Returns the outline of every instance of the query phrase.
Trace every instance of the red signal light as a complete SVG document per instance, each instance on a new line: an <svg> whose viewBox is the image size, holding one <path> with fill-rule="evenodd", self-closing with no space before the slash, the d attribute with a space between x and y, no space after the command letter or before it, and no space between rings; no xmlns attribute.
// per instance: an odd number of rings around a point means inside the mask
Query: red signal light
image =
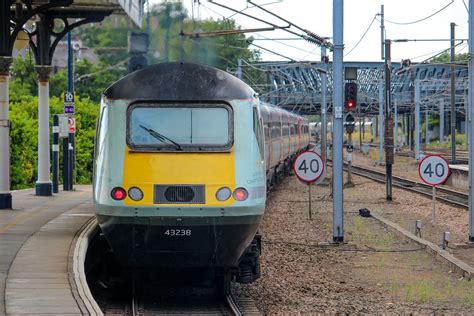
<svg viewBox="0 0 474 316"><path fill-rule="evenodd" d="M345 102L344 103L346 110L352 110L356 108L357 106L357 93L358 87L356 83L354 82L347 82L345 85L344 98Z"/></svg>

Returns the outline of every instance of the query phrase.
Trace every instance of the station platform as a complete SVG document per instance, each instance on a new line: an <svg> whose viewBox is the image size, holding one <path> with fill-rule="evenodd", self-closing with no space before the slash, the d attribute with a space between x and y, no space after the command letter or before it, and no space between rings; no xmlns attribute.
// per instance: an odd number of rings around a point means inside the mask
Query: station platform
<svg viewBox="0 0 474 316"><path fill-rule="evenodd" d="M78 231L94 218L91 186L77 186L75 191L63 191L51 197L38 197L34 195L34 189L24 190L13 192L13 210L0 210L0 315L85 315L85 309L82 301L77 299L75 284L73 280L73 250Z"/></svg>
<svg viewBox="0 0 474 316"><path fill-rule="evenodd" d="M465 164L454 164L456 165L450 164L451 174L446 182L446 184L451 186L456 189L465 190L469 190L469 165Z"/></svg>

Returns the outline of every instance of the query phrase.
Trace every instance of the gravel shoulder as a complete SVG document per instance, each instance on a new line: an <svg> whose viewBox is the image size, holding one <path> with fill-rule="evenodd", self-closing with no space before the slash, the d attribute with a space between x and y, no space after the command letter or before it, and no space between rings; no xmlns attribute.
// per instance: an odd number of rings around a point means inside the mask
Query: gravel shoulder
<svg viewBox="0 0 474 316"><path fill-rule="evenodd" d="M265 216L260 228L263 238L262 277L255 283L248 285L233 285L234 294L252 297L263 314L324 312L329 313L429 313L470 314L474 307L474 283L465 280L422 250L419 245L388 229L372 218L361 218L357 210L364 207L374 211L412 231L416 219L423 219L423 233L439 241L438 231L467 222L467 211L439 204L439 227L433 224L432 235L427 232L431 215L431 199L394 188L394 202L385 202L385 186L358 176L353 177L356 187L344 189L344 228L346 244L336 247L328 245L332 238L332 199L330 195L329 180L318 186L312 186L312 221L308 218L308 186L298 181L295 176L288 176L268 196ZM456 241L466 240L467 227L462 227L454 235Z"/></svg>

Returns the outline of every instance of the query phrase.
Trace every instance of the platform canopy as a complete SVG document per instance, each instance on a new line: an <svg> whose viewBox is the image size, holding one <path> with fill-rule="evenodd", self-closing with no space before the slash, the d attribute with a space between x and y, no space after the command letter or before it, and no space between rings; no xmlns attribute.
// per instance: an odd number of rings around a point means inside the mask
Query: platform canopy
<svg viewBox="0 0 474 316"><path fill-rule="evenodd" d="M75 0L70 5L54 9L55 11L59 11L63 10L69 12L67 13L75 12L79 13L90 12L111 11L116 14L126 14L136 26L140 27L141 25L144 14L144 4L146 0ZM34 7L50 3L61 2L57 0L32 0L32 6Z"/></svg>

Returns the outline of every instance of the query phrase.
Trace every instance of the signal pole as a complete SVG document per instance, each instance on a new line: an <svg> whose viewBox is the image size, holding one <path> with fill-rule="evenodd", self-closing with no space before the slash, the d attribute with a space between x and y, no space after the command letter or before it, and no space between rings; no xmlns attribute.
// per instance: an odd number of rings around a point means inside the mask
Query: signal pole
<svg viewBox="0 0 474 316"><path fill-rule="evenodd" d="M380 29L381 27L381 59L384 59L385 55L384 53L385 37L384 17L384 5L381 5L381 11L380 15L381 19L380 20L381 24Z"/></svg>
<svg viewBox="0 0 474 316"><path fill-rule="evenodd" d="M327 88L327 74L326 51L326 47L321 45L321 58L324 63L324 67L325 73L321 73L321 155L324 163L326 164L327 160L327 102L326 98Z"/></svg>
<svg viewBox="0 0 474 316"><path fill-rule="evenodd" d="M472 126L474 118L474 67L474 62L473 58L469 58L468 77L469 75L469 121L468 119L469 125L469 157L473 157L474 153L473 145L474 141L474 127ZM474 172L472 172L474 166L473 159L469 159L469 242L474 243ZM469 36L468 46L469 48L469 56L474 56L474 23L473 19L474 17L473 13L474 7L474 0L469 0L469 16L468 20L469 30L468 28Z"/></svg>
<svg viewBox="0 0 474 316"><path fill-rule="evenodd" d="M394 152L393 129L393 121L391 113L392 109L391 104L391 40L385 40L385 121L386 119L385 128L385 154L386 176L386 201L392 201L392 165L394 162Z"/></svg>
<svg viewBox="0 0 474 316"><path fill-rule="evenodd" d="M450 53L451 87L451 115L450 119L451 123L451 152L452 156L451 163L454 164L456 163L456 119L455 96L455 70L454 66L455 56L455 24L453 21L450 25L451 35L450 40L451 38L450 44L451 43ZM469 40L473 40L470 37Z"/></svg>
<svg viewBox="0 0 474 316"><path fill-rule="evenodd" d="M333 109L333 170L333 241L339 243L344 241L343 224L343 153L342 155L343 145L343 47L343 0L333 0L333 33L334 40L333 63L333 87L334 85Z"/></svg>

